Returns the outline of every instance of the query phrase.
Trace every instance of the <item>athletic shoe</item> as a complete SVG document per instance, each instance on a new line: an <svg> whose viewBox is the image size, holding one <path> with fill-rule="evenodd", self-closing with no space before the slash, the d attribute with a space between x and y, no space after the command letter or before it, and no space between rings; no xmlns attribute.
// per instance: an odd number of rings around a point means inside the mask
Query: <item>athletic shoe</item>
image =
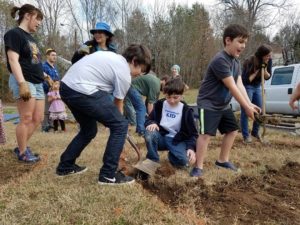
<svg viewBox="0 0 300 225"><path fill-rule="evenodd" d="M33 155L30 150L29 152L27 147L25 151L23 154L20 154L20 151L19 154L16 153L18 157L18 160L26 163L35 163L39 161L40 159L40 157L38 156Z"/></svg>
<svg viewBox="0 0 300 225"><path fill-rule="evenodd" d="M202 169L195 167L191 170L190 175L192 177L201 177L203 174L203 169Z"/></svg>
<svg viewBox="0 0 300 225"><path fill-rule="evenodd" d="M87 167L83 166L79 166L75 164L71 167L65 168L64 169L58 168L56 170L56 174L59 176L64 176L76 174L80 174L86 171L87 171Z"/></svg>
<svg viewBox="0 0 300 225"><path fill-rule="evenodd" d="M252 137L255 137L258 141L263 142L263 140L260 134L252 134L251 132Z"/></svg>
<svg viewBox="0 0 300 225"><path fill-rule="evenodd" d="M32 152L30 147L27 146L26 150L31 154L37 157L39 157L39 154L38 153L34 153ZM20 152L18 147L17 146L14 150L14 154L15 153L18 158L20 153Z"/></svg>
<svg viewBox="0 0 300 225"><path fill-rule="evenodd" d="M110 178L111 177L107 177L100 175L98 183L100 185L116 185L114 186L120 185L131 184L135 182L135 179L132 177L124 175L123 173L119 171L120 172L116 172L114 177Z"/></svg>
<svg viewBox="0 0 300 225"><path fill-rule="evenodd" d="M244 137L244 142L245 144L249 144L252 143L252 139L249 135L248 137Z"/></svg>
<svg viewBox="0 0 300 225"><path fill-rule="evenodd" d="M225 162L221 163L217 161L216 160L215 164L217 167L222 168L229 169L234 171L238 171L238 169L230 162Z"/></svg>

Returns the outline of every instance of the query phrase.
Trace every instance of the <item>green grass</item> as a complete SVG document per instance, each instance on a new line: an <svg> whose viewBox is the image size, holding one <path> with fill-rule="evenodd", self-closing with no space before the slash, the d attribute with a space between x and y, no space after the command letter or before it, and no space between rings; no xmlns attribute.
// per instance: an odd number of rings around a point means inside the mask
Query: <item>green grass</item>
<svg viewBox="0 0 300 225"><path fill-rule="evenodd" d="M196 103L196 99L198 94L198 89L190 89L186 91L185 91L183 95L183 98L186 103L191 104L192 104ZM160 95L160 98L164 98L164 94L162 92Z"/></svg>
<svg viewBox="0 0 300 225"><path fill-rule="evenodd" d="M192 104L197 102L198 89L191 89L187 90L184 94L184 102L185 100L188 104Z"/></svg>

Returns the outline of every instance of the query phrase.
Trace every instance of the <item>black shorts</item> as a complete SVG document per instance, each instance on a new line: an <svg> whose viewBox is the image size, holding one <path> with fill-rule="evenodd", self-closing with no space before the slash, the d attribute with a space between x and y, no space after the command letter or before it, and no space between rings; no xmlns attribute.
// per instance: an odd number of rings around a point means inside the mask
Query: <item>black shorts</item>
<svg viewBox="0 0 300 225"><path fill-rule="evenodd" d="M217 128L220 132L222 134L228 133L239 129L236 119L232 110L231 109L225 110L216 111L199 108L198 107L199 118L198 116L199 122L199 133L202 134L207 134L212 136L216 136Z"/></svg>

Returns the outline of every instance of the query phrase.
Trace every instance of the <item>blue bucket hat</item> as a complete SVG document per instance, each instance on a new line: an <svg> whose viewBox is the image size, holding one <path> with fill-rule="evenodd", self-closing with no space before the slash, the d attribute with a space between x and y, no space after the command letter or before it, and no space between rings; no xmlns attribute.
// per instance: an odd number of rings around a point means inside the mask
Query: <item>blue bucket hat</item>
<svg viewBox="0 0 300 225"><path fill-rule="evenodd" d="M109 35L111 37L115 35L111 32L111 29L109 25L107 23L103 22L97 22L95 28L90 30L90 33L93 34L94 34L95 31L103 31Z"/></svg>

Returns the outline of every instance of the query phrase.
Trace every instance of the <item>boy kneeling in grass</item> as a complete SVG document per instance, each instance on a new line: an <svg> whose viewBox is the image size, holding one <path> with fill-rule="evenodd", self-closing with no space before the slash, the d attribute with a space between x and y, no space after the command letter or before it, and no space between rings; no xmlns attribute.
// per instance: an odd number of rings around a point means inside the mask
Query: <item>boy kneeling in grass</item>
<svg viewBox="0 0 300 225"><path fill-rule="evenodd" d="M249 34L245 27L237 24L230 24L224 31L223 37L224 49L218 53L217 53L208 66L206 74L199 90L197 102L199 112L200 128L200 134L197 140L196 163L196 167L193 168L190 174L193 177L198 177L203 175L203 164L207 149L211 136L216 136L217 129L224 135L218 160L214 163L219 167L237 171L237 169L229 160L229 154L237 134L238 124L229 104L232 96L237 100L244 109L247 116L254 120L254 113L257 113L261 111L259 107L251 103L241 79L241 67L240 63L237 59L245 47Z"/></svg>
<svg viewBox="0 0 300 225"><path fill-rule="evenodd" d="M146 158L156 162L159 162L159 157L158 150L169 150L168 156L170 163L175 167L183 168L191 164L192 166L195 162L195 150L198 133L196 126L195 126L193 110L185 102L181 101L185 86L183 82L180 78L175 78L168 81L163 88L163 93L165 94L165 98L159 100L153 105L155 106L146 120L145 125L146 129L145 138L147 149L147 153Z"/></svg>

